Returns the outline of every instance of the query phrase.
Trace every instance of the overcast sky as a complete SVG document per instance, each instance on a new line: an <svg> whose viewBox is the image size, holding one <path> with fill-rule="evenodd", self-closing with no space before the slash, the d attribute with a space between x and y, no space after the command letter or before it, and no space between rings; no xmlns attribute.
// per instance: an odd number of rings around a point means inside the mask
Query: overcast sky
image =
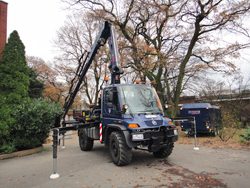
<svg viewBox="0 0 250 188"><path fill-rule="evenodd" d="M66 10L63 10L63 4L58 0L3 0L8 3L7 28L7 39L13 30L17 30L21 39L24 44L26 48L26 55L40 57L46 61L52 61L55 53L53 50L51 40L56 36L56 32L63 24L67 14L68 14Z"/></svg>
<svg viewBox="0 0 250 188"><path fill-rule="evenodd" d="M52 44L52 40L56 35L56 31L63 25L67 15L69 12L64 9L65 5L59 0L3 0L8 3L8 12L7 19L8 17L7 28L7 39L13 30L17 30L20 36L20 37L26 48L26 55L31 56L36 56L41 58L48 62L48 61L52 62L54 57L56 53L53 49ZM237 65L241 70L246 80L250 79L250 65L249 58L250 60L249 50L248 50L241 54L244 54L245 58L240 60Z"/></svg>

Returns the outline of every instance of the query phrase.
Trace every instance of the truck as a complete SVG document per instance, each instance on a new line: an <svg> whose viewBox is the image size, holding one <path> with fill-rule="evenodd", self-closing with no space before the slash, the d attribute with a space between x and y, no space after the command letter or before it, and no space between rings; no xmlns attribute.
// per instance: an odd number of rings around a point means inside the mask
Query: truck
<svg viewBox="0 0 250 188"><path fill-rule="evenodd" d="M219 135L222 122L221 115L221 111L219 107L219 106L212 105L209 103L191 103L187 104L183 104L181 108L180 109L180 116L183 118L190 117L194 117L196 122L196 132L198 133L202 133L211 134L215 136ZM181 130L186 132L187 135L194 135L194 129L193 124L189 121L184 121L182 122L181 123Z"/></svg>
<svg viewBox="0 0 250 188"><path fill-rule="evenodd" d="M156 90L151 85L120 83L120 75L124 72L121 66L119 58L115 27L109 22L105 21L98 35L90 53L89 52L82 64L77 69L74 84L70 88L68 97L66 97L62 115L57 121L54 128L59 131L53 135L55 139L57 135L64 135L69 130L77 130L79 139L79 145L81 150L85 151L89 151L93 148L95 140L99 140L101 144L105 145L108 149L113 163L118 166L123 166L129 164L132 159L132 149L137 149L146 150L153 153L157 157L167 157L171 154L174 147L174 142L178 141L178 133L177 128L173 125L172 120L164 116L164 110ZM111 75L111 83L102 88L100 97L97 104L93 105L91 104L89 109L81 109L73 110L74 121L67 121L65 118L71 106L83 80L99 48L104 45L108 40L111 56L111 61L109 68Z"/></svg>

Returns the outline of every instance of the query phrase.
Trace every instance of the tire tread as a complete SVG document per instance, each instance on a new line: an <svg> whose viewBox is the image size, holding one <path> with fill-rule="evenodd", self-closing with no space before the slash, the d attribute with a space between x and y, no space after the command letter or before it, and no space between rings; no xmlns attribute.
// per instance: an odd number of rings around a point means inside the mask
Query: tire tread
<svg viewBox="0 0 250 188"><path fill-rule="evenodd" d="M128 147L126 143L124 138L123 137L120 132L116 131L110 134L110 144L109 142L110 154L112 159L115 165L116 164L118 166L124 166L130 163L132 158L132 155L131 148ZM118 158L114 158L114 156L112 156L111 145L112 141L114 140L117 139L119 147L119 153L117 157Z"/></svg>

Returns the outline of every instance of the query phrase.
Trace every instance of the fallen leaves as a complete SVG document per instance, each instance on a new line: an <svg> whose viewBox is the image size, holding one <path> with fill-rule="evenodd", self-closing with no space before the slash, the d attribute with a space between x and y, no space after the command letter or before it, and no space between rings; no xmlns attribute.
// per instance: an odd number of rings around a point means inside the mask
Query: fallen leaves
<svg viewBox="0 0 250 188"><path fill-rule="evenodd" d="M165 174L177 175L183 178L177 182L175 182L171 183L169 187L201 187L205 188L216 187L227 187L227 185L218 180L214 178L210 177L210 175L215 175L213 174L201 174L188 170L190 169L182 168L170 168L163 172Z"/></svg>
<svg viewBox="0 0 250 188"><path fill-rule="evenodd" d="M218 137L220 136L212 137L214 136L205 135L197 136L198 147L199 146L205 146L215 148L222 148L241 149L246 149L250 150L250 143L244 144L238 142L239 140L239 136L237 135L241 133L240 132L237 134L231 139L226 142L224 142ZM179 137L177 142L175 143L178 144L183 144L194 145L195 143L194 137L188 137L182 130L181 132L179 125L178 127Z"/></svg>

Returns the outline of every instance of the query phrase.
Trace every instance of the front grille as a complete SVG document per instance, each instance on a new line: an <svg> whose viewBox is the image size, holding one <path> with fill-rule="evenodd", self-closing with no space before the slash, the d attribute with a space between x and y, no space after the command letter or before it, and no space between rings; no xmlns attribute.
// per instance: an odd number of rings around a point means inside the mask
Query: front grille
<svg viewBox="0 0 250 188"><path fill-rule="evenodd" d="M170 135L174 135L174 129L170 129L172 130L168 130L168 134Z"/></svg>
<svg viewBox="0 0 250 188"><path fill-rule="evenodd" d="M145 121L145 122L147 126L159 126L163 124L163 120L149 120L151 121ZM153 121L154 121L158 124L154 125L153 123Z"/></svg>

